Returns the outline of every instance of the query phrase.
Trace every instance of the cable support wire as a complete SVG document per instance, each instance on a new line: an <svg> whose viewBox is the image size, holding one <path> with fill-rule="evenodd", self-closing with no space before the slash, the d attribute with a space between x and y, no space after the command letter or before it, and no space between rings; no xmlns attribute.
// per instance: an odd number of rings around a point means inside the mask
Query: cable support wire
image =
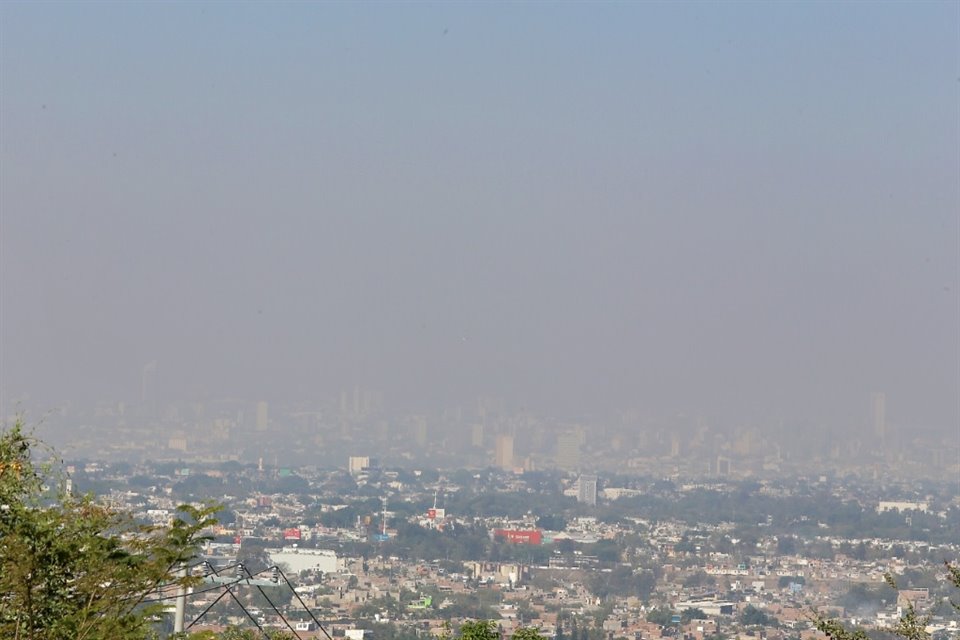
<svg viewBox="0 0 960 640"><path fill-rule="evenodd" d="M238 577L232 582L216 584L206 589L196 590L186 594L176 594L142 601L148 603L175 600L179 597L188 598L224 588L224 593L219 596L198 615L186 628L189 629L202 619L224 596L229 594L252 622L257 626L258 630L266 636L264 629L232 591L232 587L239 586L254 586L269 604L276 614L298 640L302 640L295 628L266 593L260 585L242 585L245 581L268 571L272 573L279 586L279 577L282 577L284 582L313 621L323 633L328 640L333 640L330 634L309 608L293 587L288 578L278 566L268 567L252 574L242 563L235 563L219 569L214 568L209 562L203 562L192 567L204 565L209 569L209 573L219 577L220 572L233 568L239 568ZM160 588L180 587L175 582ZM247 574L244 577L240 572Z"/></svg>
<svg viewBox="0 0 960 640"><path fill-rule="evenodd" d="M155 593L159 595L166 591L175 591L179 589L181 585L177 582L164 583L153 588L150 593ZM208 562L204 561L187 567L188 570L194 568L205 565L212 568L210 571L205 573L205 576L216 572ZM140 601L143 602L154 602L176 596L170 596L166 598L162 597L155 597L151 599ZM219 571L223 571L234 568L241 563L235 563L224 567ZM135 599L137 596L130 596L129 599Z"/></svg>
<svg viewBox="0 0 960 640"><path fill-rule="evenodd" d="M267 595L260 585L255 585L260 594L263 596L277 614L298 640L302 640L294 627L286 618L271 599ZM279 572L279 567L275 566L270 568L273 572ZM252 577L252 575L241 565L242 570ZM288 588L290 586L288 582L287 584Z"/></svg>
<svg viewBox="0 0 960 640"><path fill-rule="evenodd" d="M239 577L231 583L223 583L217 584L206 589L196 590L184 595L187 597L191 597L219 589L226 588L240 584L247 580L268 570L270 568L251 574L246 577ZM175 600L179 595L177 594L150 599L144 599L142 603L162 602L160 601ZM180 587L176 583L167 586ZM220 574L214 571L215 575Z"/></svg>
<svg viewBox="0 0 960 640"><path fill-rule="evenodd" d="M334 640L328 632L313 613L307 606L297 591L292 586L289 580L280 567L276 567L279 574L290 588L294 595L301 605L306 611L316 625L321 630L328 640Z"/></svg>
<svg viewBox="0 0 960 640"><path fill-rule="evenodd" d="M206 613L210 611L215 604L226 594L229 594L245 614L250 619L265 638L269 640L267 633L256 619L246 608L236 595L232 591L229 585L219 585L225 589L224 595L222 594L187 626L186 629L193 627ZM219 572L209 563L206 564L214 575L219 576ZM233 566L242 566L241 562Z"/></svg>

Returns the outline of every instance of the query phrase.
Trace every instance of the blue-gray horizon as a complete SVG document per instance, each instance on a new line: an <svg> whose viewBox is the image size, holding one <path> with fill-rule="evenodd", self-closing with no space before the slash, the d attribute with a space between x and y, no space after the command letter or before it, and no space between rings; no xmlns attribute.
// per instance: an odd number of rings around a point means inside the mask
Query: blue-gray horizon
<svg viewBox="0 0 960 640"><path fill-rule="evenodd" d="M720 415L782 415L841 424L864 415L869 392L885 391L893 422L955 430L960 422L960 9L956 2L900 3L469 4L63 3L0 4L0 409L26 394L41 405L139 397L143 366L155 361L169 399L229 393L253 399L307 397L363 384L409 406L446 405L486 394L549 412L595 412L611 407L684 408Z"/></svg>

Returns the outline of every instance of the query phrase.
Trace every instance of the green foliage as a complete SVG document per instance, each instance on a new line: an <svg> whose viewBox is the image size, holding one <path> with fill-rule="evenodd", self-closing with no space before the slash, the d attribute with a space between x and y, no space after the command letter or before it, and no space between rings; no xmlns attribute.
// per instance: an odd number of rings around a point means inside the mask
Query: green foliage
<svg viewBox="0 0 960 640"><path fill-rule="evenodd" d="M566 520L562 515L554 514L547 514L539 517L535 523L538 528L550 531L564 531L566 527Z"/></svg>
<svg viewBox="0 0 960 640"><path fill-rule="evenodd" d="M783 552L798 551L799 539L817 533L821 523L829 526L833 536L855 538L886 538L904 540L924 540L933 543L952 544L956 537L956 526L960 520L960 508L947 509L947 520L934 513L912 513L909 525L897 512L877 513L875 509L853 500L836 496L825 490L810 489L803 495L773 496L758 492L755 485L744 483L738 491L699 490L677 493L672 485L665 483L639 496L625 497L598 507L598 517L606 521L613 521L627 517L680 520L692 526L732 521L739 526L752 526L771 517L768 533L792 539L783 543ZM820 548L821 556L828 550ZM681 550L690 550L684 544Z"/></svg>
<svg viewBox="0 0 960 640"><path fill-rule="evenodd" d="M438 615L444 618L459 618L490 619L497 615L494 608L499 601L498 593L490 590L480 590L470 593L454 594L446 598L452 602L439 611Z"/></svg>
<svg viewBox="0 0 960 640"><path fill-rule="evenodd" d="M461 624L456 640L500 640L499 632L495 621L491 620L477 620L475 621L468 621Z"/></svg>
<svg viewBox="0 0 960 640"><path fill-rule="evenodd" d="M708 617L706 613L700 608L688 608L681 612L681 623L685 624L693 620L706 620Z"/></svg>
<svg viewBox="0 0 960 640"><path fill-rule="evenodd" d="M657 576L653 570L634 570L628 566L618 566L607 572L597 572L592 574L589 580L589 588L594 595L604 599L611 596L619 596L624 597L637 596L646 602L656 586Z"/></svg>
<svg viewBox="0 0 960 640"><path fill-rule="evenodd" d="M177 638L183 637L187 640L262 640L262 636L259 632L248 629L234 628L232 627L220 633L207 630L193 633L183 636L177 636ZM267 637L271 640L293 640L294 636L287 631L266 631Z"/></svg>
<svg viewBox="0 0 960 640"><path fill-rule="evenodd" d="M805 577L801 576L780 576L778 580L778 587L782 589L789 587L791 583L798 584L802 585L805 584Z"/></svg>
<svg viewBox="0 0 960 640"><path fill-rule="evenodd" d="M417 630L412 627L407 625L398 625L392 622L382 623L369 620L356 620L357 627L370 630L372 637L378 640L418 640Z"/></svg>
<svg viewBox="0 0 960 640"><path fill-rule="evenodd" d="M577 504L575 498L563 495L558 487L543 492L530 494L478 492L470 490L461 491L447 496L446 507L449 512L471 517L488 516L522 517L532 510L536 514L561 514L570 509L575 509Z"/></svg>
<svg viewBox="0 0 960 640"><path fill-rule="evenodd" d="M869 611L878 609L885 603L891 603L896 601L897 595L896 589L887 584L869 586L863 583L858 583L850 587L845 595L841 598L839 603L849 612Z"/></svg>
<svg viewBox="0 0 960 640"><path fill-rule="evenodd" d="M764 626L769 624L771 620L767 614L753 605L747 605L742 612L740 618L742 624L749 626L755 625L758 626Z"/></svg>
<svg viewBox="0 0 960 640"><path fill-rule="evenodd" d="M244 565L247 570L252 573L256 573L272 565L267 550L267 541L251 537L242 539L240 548L237 555L236 561Z"/></svg>
<svg viewBox="0 0 960 640"><path fill-rule="evenodd" d="M663 626L671 624L673 613L669 608L658 607L648 612L645 619L649 622Z"/></svg>
<svg viewBox="0 0 960 640"><path fill-rule="evenodd" d="M49 465L38 464L33 457L39 444L25 432L19 419L10 429L0 432L0 594L0 637L27 640L124 640L150 637L152 621L162 610L155 598L162 584L165 594L178 585L194 585L196 579L174 577L175 569L195 557L200 542L205 539L202 531L213 524L214 507L198 508L184 504L170 526L161 528L136 524L129 515L116 512L88 497L78 498L62 493L45 491L44 484L59 485Z"/></svg>
<svg viewBox="0 0 960 640"><path fill-rule="evenodd" d="M588 552L597 557L600 562L613 563L620 561L621 550L619 544L613 540L601 540L588 547Z"/></svg>
<svg viewBox="0 0 960 640"><path fill-rule="evenodd" d="M515 630L511 637L511 640L543 640L543 637L537 629L530 627L522 627Z"/></svg>
<svg viewBox="0 0 960 640"><path fill-rule="evenodd" d="M930 616L918 613L912 603L908 603L896 624L886 631L905 640L930 640L930 635L926 628L930 620ZM812 622L816 628L833 640L868 640L868 634L861 629L848 629L839 621L823 616L814 611L811 617ZM960 590L960 567L944 562L947 571L946 582L956 588ZM896 594L897 584L892 576L888 574L885 577L885 587ZM960 613L960 605L951 601L954 608Z"/></svg>
<svg viewBox="0 0 960 640"><path fill-rule="evenodd" d="M847 629L843 624L836 620L831 619L817 618L814 622L816 628L820 631L828 636L831 640L870 640L866 632L862 629Z"/></svg>
<svg viewBox="0 0 960 640"><path fill-rule="evenodd" d="M777 554L782 556L785 555L792 555L796 553L798 548L797 539L793 536L780 536L777 541Z"/></svg>
<svg viewBox="0 0 960 640"><path fill-rule="evenodd" d="M906 640L929 640L930 635L926 628L930 621L930 616L922 616L917 613L912 603L909 603L894 627L889 630Z"/></svg>

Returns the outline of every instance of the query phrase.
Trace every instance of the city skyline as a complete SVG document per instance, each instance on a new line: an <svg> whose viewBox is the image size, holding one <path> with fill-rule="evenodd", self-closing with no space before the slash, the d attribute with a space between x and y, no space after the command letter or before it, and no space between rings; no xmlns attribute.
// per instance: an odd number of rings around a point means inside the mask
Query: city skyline
<svg viewBox="0 0 960 640"><path fill-rule="evenodd" d="M7 418L24 405L39 413L117 402L152 404L155 416L171 405L233 396L274 406L341 395L342 414L374 414L385 403L402 416L474 405L477 397L495 398L515 410L575 420L635 410L647 416L703 415L714 424L750 424L763 436L777 425L827 425L842 440L917 428L960 439L960 226L957 4L927 3L524 5L289 5L4 3L0 8L0 404ZM882 421L870 422L869 396L886 393Z"/></svg>

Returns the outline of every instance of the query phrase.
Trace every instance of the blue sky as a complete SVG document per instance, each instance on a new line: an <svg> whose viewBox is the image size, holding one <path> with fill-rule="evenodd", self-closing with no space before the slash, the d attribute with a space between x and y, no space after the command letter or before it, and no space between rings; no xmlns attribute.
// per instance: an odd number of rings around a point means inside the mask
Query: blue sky
<svg viewBox="0 0 960 640"><path fill-rule="evenodd" d="M464 402L480 393L548 411L591 412L619 405L733 416L756 412L850 423L864 416L868 391L886 390L892 420L927 425L957 425L958 341L960 9L956 3L807 3L445 4L4 3L0 8L1 393L55 402L135 397L142 364L157 359L170 398L222 393L274 398L305 396L361 384L411 406Z"/></svg>

